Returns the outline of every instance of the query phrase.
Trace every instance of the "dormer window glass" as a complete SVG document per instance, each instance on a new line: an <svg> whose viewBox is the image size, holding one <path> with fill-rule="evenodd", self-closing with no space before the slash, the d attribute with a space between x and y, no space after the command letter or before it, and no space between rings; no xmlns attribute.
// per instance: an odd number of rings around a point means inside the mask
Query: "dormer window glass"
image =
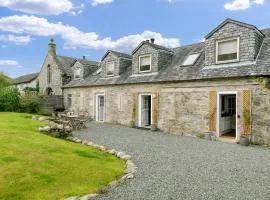
<svg viewBox="0 0 270 200"><path fill-rule="evenodd" d="M107 76L113 76L114 74L114 62L107 62L106 65L106 72Z"/></svg>
<svg viewBox="0 0 270 200"><path fill-rule="evenodd" d="M74 72L74 79L80 79L81 77L81 69L76 69Z"/></svg>
<svg viewBox="0 0 270 200"><path fill-rule="evenodd" d="M182 64L182 66L185 66L194 65L195 63L198 59L200 55L200 53L195 53L188 55Z"/></svg>
<svg viewBox="0 0 270 200"><path fill-rule="evenodd" d="M139 72L151 72L151 55L145 55L143 56L139 56Z"/></svg>
<svg viewBox="0 0 270 200"><path fill-rule="evenodd" d="M221 63L234 62L239 60L239 38L231 38L233 39L220 40L216 42L216 63Z"/></svg>

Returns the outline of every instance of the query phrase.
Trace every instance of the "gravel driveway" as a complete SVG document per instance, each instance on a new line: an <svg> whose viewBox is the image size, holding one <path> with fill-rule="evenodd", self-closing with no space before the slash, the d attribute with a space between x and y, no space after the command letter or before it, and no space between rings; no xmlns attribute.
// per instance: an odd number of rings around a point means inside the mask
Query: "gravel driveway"
<svg viewBox="0 0 270 200"><path fill-rule="evenodd" d="M205 199L211 199L215 200L220 199L253 199L260 200L265 199L270 200L270 149L265 149L253 147L242 147L238 145L225 143L208 141L195 138L178 136L156 132L127 128L122 126L94 123L90 123L87 130L81 132L75 133L75 136L81 139L85 139L123 151L132 156L132 159L138 168L134 179L126 182L113 189L108 193L97 198L105 200L148 200L153 199L157 200L196 199L200 200Z"/></svg>

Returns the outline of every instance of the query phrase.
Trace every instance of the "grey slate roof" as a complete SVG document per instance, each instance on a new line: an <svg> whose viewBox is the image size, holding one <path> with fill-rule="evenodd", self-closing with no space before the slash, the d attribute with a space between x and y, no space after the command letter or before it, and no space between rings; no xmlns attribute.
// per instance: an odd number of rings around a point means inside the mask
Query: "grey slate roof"
<svg viewBox="0 0 270 200"><path fill-rule="evenodd" d="M29 74L18 77L12 80L12 83L16 85L16 84L29 83L38 77L39 73L31 73L33 74Z"/></svg>
<svg viewBox="0 0 270 200"><path fill-rule="evenodd" d="M97 75L94 73L83 80L78 80L72 81L68 84L64 86L64 88L71 87L86 87L91 86L114 85L121 84L144 83L164 82L181 81L202 80L224 78L231 78L266 75L265 76L270 75L270 28L268 29L261 30L264 35L266 36L263 42L261 50L259 54L256 62L252 63L237 64L214 66L210 68L205 67L204 63L205 59L204 50L204 43L201 43L189 45L171 49L174 53L172 61L169 65L163 67L158 74L138 76L132 76L132 66L129 66L121 75L117 77L103 78L101 74ZM202 52L199 58L193 66L181 66L184 60L187 56L194 52Z"/></svg>
<svg viewBox="0 0 270 200"><path fill-rule="evenodd" d="M144 41L140 43L137 48L134 49L132 53L133 54L143 45L147 43L147 44L156 49L162 50L165 51L172 53L174 53L172 49L166 47L153 43L152 43L148 41Z"/></svg>
<svg viewBox="0 0 270 200"><path fill-rule="evenodd" d="M132 59L132 56L128 54L124 53L111 50L108 50L104 56L103 56L101 60L103 61L108 54L111 53L120 58L123 58Z"/></svg>
<svg viewBox="0 0 270 200"><path fill-rule="evenodd" d="M87 66L98 66L99 64L99 62L87 60L86 59L82 59L70 57L57 55L56 58L58 64L62 71L63 72L70 76L72 75L72 67L75 63L77 61L81 63L82 65Z"/></svg>

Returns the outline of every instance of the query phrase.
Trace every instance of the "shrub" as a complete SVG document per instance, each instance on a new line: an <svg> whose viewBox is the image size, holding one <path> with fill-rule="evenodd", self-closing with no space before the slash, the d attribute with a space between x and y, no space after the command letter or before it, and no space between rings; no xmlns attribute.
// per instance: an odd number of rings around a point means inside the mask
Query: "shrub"
<svg viewBox="0 0 270 200"><path fill-rule="evenodd" d="M20 95L17 89L12 87L0 87L0 111L7 111L11 112L14 111L18 111L20 106Z"/></svg>
<svg viewBox="0 0 270 200"><path fill-rule="evenodd" d="M34 95L36 96L23 96L21 99L21 103L20 107L21 106L20 110L21 112L34 113L40 113L41 109L41 107L44 101L44 97L39 95Z"/></svg>

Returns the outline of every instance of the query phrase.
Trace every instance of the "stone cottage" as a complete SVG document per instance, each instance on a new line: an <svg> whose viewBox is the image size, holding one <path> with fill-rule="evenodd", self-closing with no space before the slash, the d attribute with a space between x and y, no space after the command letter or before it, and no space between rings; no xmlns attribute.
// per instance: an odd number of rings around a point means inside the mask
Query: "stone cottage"
<svg viewBox="0 0 270 200"><path fill-rule="evenodd" d="M270 145L270 121L269 117L270 107L270 83L269 79L270 71L270 29L260 30L252 25L230 19L227 19L205 36L205 42L174 48L168 48L156 44L154 39L144 41L129 54L109 50L102 58L100 63L58 56L57 57L53 40L49 45L49 51L42 68L39 77L41 91L48 93L63 94L66 109L77 112L88 112L95 121L112 123L152 129L153 130L159 129L166 132L176 134L194 135L211 132L219 138L229 138L233 141L238 141L242 134L252 134L253 141Z"/></svg>

